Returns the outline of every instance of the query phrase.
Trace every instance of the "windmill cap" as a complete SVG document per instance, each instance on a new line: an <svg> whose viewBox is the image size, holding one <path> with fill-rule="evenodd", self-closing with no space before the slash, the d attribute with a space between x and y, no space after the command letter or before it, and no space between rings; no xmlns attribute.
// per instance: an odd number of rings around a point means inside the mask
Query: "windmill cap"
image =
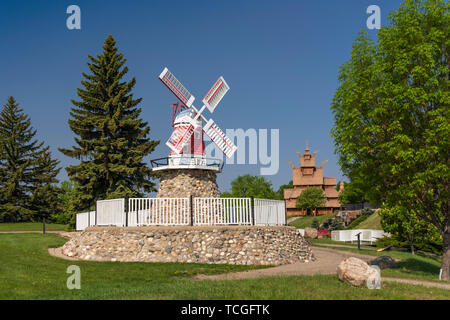
<svg viewBox="0 0 450 320"><path fill-rule="evenodd" d="M190 123L193 119L194 117L194 113L192 109L187 109L189 110L185 110L179 113L175 119L174 124L186 123ZM196 123L201 123L201 119L197 119Z"/></svg>

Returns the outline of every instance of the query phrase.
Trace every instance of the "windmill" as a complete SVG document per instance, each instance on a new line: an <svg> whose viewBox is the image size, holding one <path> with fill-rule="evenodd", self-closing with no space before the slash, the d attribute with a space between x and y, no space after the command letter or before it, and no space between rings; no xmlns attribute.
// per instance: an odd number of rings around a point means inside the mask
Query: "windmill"
<svg viewBox="0 0 450 320"><path fill-rule="evenodd" d="M231 157L237 148L233 143L212 119L206 119L201 113L207 108L212 114L227 91L228 93L229 87L222 76L216 81L206 94L202 100L203 106L198 110L193 104L195 98L177 79L166 67L158 77L163 83L179 100L187 109L179 114L184 116L183 120L178 122L185 125L177 125L177 119L174 122L174 130L166 145L171 149L174 154L181 154L184 148L189 142L195 131L205 132L206 134L228 158ZM203 120L206 124L203 126L202 122Z"/></svg>
<svg viewBox="0 0 450 320"><path fill-rule="evenodd" d="M208 91L202 100L203 106L198 110L193 104L195 98L177 79L166 67L159 76L164 85L178 98L179 103L172 104L172 123L173 131L166 144L170 149L169 157L151 160L152 170L157 171L160 182L157 197L167 197L172 198L193 196L198 197L219 197L220 194L215 175L223 169L223 159L206 159L203 136L204 132L227 157L231 157L237 148L212 119L207 119L202 113L207 109L212 113L229 89L228 85L221 76Z"/></svg>

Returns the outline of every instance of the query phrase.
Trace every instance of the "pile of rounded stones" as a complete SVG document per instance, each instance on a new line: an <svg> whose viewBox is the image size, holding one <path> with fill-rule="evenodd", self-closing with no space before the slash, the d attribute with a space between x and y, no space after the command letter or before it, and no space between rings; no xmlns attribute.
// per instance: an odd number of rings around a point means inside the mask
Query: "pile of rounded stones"
<svg viewBox="0 0 450 320"><path fill-rule="evenodd" d="M89 227L62 246L62 253L70 257L74 257L85 260L110 261L178 262L190 262L216 264L263 265L278 265L313 261L315 259L309 244L294 227L280 226L150 226L145 227Z"/></svg>

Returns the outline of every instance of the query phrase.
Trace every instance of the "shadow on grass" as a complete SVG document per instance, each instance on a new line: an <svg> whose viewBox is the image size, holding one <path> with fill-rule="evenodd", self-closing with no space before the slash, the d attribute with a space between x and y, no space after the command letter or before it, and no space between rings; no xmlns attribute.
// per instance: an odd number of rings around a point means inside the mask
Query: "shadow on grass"
<svg viewBox="0 0 450 320"><path fill-rule="evenodd" d="M424 275L428 275L433 276L439 275L440 269L440 267L433 264L429 262L414 258L409 258L397 263L399 264L393 269L398 269L402 270L402 272L415 274L420 273Z"/></svg>
<svg viewBox="0 0 450 320"><path fill-rule="evenodd" d="M437 262L441 263L442 259L442 256L435 255L435 254L420 252L416 252L416 255L425 258L435 260Z"/></svg>

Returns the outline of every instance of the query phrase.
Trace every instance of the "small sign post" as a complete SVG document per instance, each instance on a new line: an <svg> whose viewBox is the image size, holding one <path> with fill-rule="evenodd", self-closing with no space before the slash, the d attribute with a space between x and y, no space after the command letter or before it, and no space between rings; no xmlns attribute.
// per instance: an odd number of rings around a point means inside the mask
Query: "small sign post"
<svg viewBox="0 0 450 320"><path fill-rule="evenodd" d="M255 216L254 201L254 196L249 197L251 198L251 224L254 225L255 225Z"/></svg>
<svg viewBox="0 0 450 320"><path fill-rule="evenodd" d="M190 225L192 226L194 225L193 208L193 195L191 194L189 198L189 207L190 221Z"/></svg>
<svg viewBox="0 0 450 320"><path fill-rule="evenodd" d="M128 205L129 199L128 195L126 195L125 198L125 226L128 227L128 217L129 209Z"/></svg>
<svg viewBox="0 0 450 320"><path fill-rule="evenodd" d="M360 245L360 238L361 232L356 235L357 236L358 246L358 250L361 250Z"/></svg>

